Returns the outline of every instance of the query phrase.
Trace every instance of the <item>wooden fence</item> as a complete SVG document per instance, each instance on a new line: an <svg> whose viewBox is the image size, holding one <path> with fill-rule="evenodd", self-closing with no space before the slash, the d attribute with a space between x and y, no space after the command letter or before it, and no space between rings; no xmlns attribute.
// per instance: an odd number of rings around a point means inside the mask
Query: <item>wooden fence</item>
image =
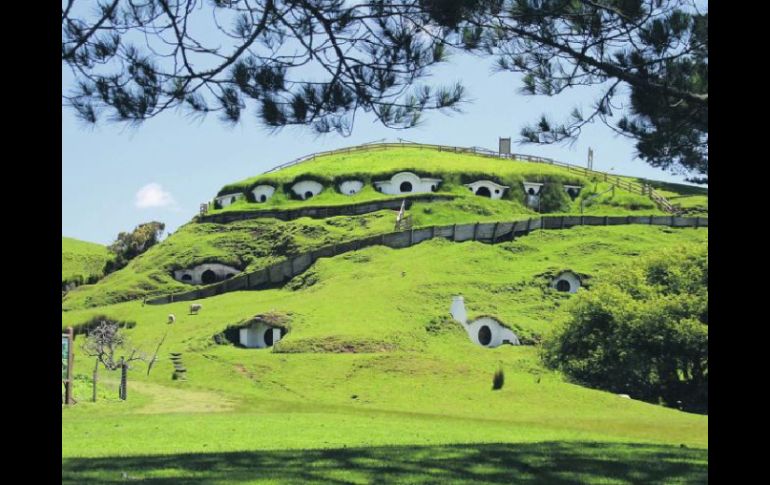
<svg viewBox="0 0 770 485"><path fill-rule="evenodd" d="M232 291L261 288L283 283L307 270L319 258L330 257L376 245L381 245L393 248L403 248L412 246L426 240L439 237L458 242L467 241L477 241L493 243L512 240L517 236L526 234L536 229L563 229L581 225L600 226L635 224L664 225L674 227L708 227L708 218L694 217L671 216L546 216L517 221L462 224L424 227L378 235L331 245L290 257L283 261L258 270L242 274L220 282L181 293L168 295L146 300L146 304L160 304L201 299Z"/></svg>
<svg viewBox="0 0 770 485"><path fill-rule="evenodd" d="M407 147L436 150L441 152L468 153L486 157L519 160L558 166L579 174L600 179L630 192L648 196L660 209L670 213L676 213L677 209L664 197L649 185L635 183L615 175L593 170L580 166L544 157L524 154L501 154L492 150L476 147L461 147L408 142L392 143L386 142L382 143L373 143L314 153L307 155L277 166L262 173L269 173L292 166L324 156Z"/></svg>

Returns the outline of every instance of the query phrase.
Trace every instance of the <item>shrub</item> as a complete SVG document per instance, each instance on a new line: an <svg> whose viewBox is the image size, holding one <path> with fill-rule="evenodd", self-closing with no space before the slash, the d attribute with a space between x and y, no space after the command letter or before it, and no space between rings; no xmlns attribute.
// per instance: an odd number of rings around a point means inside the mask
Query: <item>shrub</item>
<svg viewBox="0 0 770 485"><path fill-rule="evenodd" d="M573 380L586 385L632 396L645 401L675 406L680 400L682 408L697 412L708 412L708 255L706 245L684 247L648 258L609 275L589 291L579 293L572 299L569 320L544 342L544 360L547 365L562 371Z"/></svg>
<svg viewBox="0 0 770 485"><path fill-rule="evenodd" d="M565 212L569 210L571 201L569 197L566 193L563 186L560 182L546 182L541 189L540 198L540 212Z"/></svg>
<svg viewBox="0 0 770 485"><path fill-rule="evenodd" d="M504 384L504 373L502 369L498 369L495 373L493 377L493 384L492 389L494 390L498 390L502 388Z"/></svg>

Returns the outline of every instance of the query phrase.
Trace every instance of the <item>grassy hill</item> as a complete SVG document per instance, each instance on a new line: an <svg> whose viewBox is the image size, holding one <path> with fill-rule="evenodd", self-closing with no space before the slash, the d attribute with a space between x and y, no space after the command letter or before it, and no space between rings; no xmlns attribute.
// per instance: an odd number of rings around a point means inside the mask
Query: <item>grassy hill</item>
<svg viewBox="0 0 770 485"><path fill-rule="evenodd" d="M89 378L94 363L76 350L76 405L62 410L63 483L112 483L133 479L153 483L368 483L379 480L402 483L445 482L453 483L701 483L707 479L708 418L575 385L541 364L538 344L566 315L566 305L573 296L550 289L552 275L567 269L583 275L586 290L607 275L621 273L630 261L667 249L708 244L708 229L633 225L542 231L495 245L434 239L403 250L376 246L320 260L285 286L257 291L237 291L201 300L201 314L188 315L189 302L145 306L136 297L191 288L172 279L172 270L214 260L252 270L303 250L394 230L392 210L357 216L294 220L254 219L226 224L192 222L99 283L71 291L63 303L62 326L78 326L101 314L133 324L125 331L132 346L150 354L165 339L149 376L145 364L135 363L129 373L128 401L116 400L118 374L102 371L99 402L90 404ZM515 199L494 201L458 191L455 201L416 202L410 211L416 226L528 218L535 214ZM469 316L494 315L513 329L527 345L483 348L471 342L462 327L448 316L451 297L464 295ZM221 338L232 326L269 311L288 317L289 333L270 349L244 349ZM312 173L336 176L346 168L368 174L385 173L395 166L364 159L335 162ZM591 214L655 214L654 209L623 205L620 191L597 198ZM470 158L442 165L444 158L419 165L425 170L461 171ZM173 380L169 352L181 353L188 380ZM269 174L290 181L316 162ZM477 169L512 178L525 166L506 172L499 166L477 165ZM492 376L502 368L506 382L501 390L492 391ZM413 167L424 160L416 155L399 168ZM170 312L176 315L176 323L166 323Z"/></svg>
<svg viewBox="0 0 770 485"><path fill-rule="evenodd" d="M69 284L74 284L78 285L86 283L92 283L101 278L104 274L104 269L107 262L113 258L112 253L103 245L88 242L66 237L62 237L62 285L63 287Z"/></svg>

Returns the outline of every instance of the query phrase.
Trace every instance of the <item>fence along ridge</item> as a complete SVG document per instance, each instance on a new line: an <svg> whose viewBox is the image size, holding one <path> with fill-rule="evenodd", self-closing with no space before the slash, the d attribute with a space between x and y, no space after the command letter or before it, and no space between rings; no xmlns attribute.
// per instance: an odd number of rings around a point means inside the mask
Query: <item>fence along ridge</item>
<svg viewBox="0 0 770 485"><path fill-rule="evenodd" d="M465 147L407 142L376 142L331 150L312 153L274 167L262 173L262 175L293 166L319 157L339 154L392 148L413 147L458 153L471 153L492 158L499 158L549 164L564 167L571 171L582 173L586 176L591 175L603 177L606 182L612 178L613 184L626 190L648 196L659 208L670 213L677 213L676 208L664 197L649 185L643 185L625 180L616 175L611 175L607 172L598 171L577 165L545 157L525 154L517 154L503 155L495 151L479 147Z"/></svg>
<svg viewBox="0 0 770 485"><path fill-rule="evenodd" d="M160 304L201 299L229 292L261 287L273 284L281 284L302 273L320 258L334 256L376 245L382 245L394 248L406 248L434 238L444 238L454 242L475 241L495 243L512 240L520 235L525 235L536 229L548 230L569 228L582 225L622 225L641 224L699 228L708 227L708 217L681 217L671 216L544 216L514 221L495 221L482 223L456 224L420 227L341 242L311 250L257 270L241 274L229 279L189 291L146 299L145 304Z"/></svg>

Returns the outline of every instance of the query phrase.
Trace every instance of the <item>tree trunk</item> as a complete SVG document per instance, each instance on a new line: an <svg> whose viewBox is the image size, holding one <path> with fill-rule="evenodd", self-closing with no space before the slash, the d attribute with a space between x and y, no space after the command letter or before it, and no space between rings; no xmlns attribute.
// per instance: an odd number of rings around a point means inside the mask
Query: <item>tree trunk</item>
<svg viewBox="0 0 770 485"><path fill-rule="evenodd" d="M97 394L98 372L98 368L99 362L98 357L95 362L95 366L93 371L92 390L92 401L95 402L97 401Z"/></svg>

